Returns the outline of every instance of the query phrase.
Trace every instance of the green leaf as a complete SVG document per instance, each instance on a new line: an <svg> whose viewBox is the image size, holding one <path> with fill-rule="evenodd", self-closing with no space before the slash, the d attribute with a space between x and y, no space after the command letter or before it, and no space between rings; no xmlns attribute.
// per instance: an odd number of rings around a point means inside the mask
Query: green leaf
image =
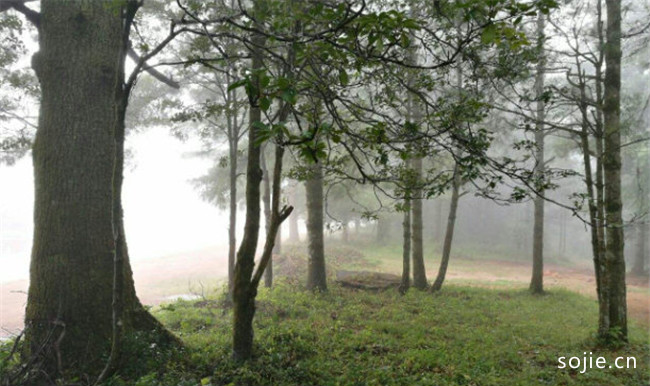
<svg viewBox="0 0 650 386"><path fill-rule="evenodd" d="M342 86L347 86L349 83L349 77L347 73L343 68L339 73L339 80Z"/></svg>
<svg viewBox="0 0 650 386"><path fill-rule="evenodd" d="M249 81L249 79L248 78L244 78L242 79L237 81L229 85L227 89L229 91L231 91L240 87L247 85L247 84Z"/></svg>
<svg viewBox="0 0 650 386"><path fill-rule="evenodd" d="M294 89L289 89L282 90L281 96L282 100L292 105L295 105L297 99L296 98L296 93Z"/></svg>
<svg viewBox="0 0 650 386"><path fill-rule="evenodd" d="M482 43L487 44L491 44L495 42L497 37L497 30L495 25L493 24L488 24L483 30L481 35L481 39Z"/></svg>
<svg viewBox="0 0 650 386"><path fill-rule="evenodd" d="M264 96L259 99L259 106L262 111L266 111L270 108L271 104L271 100L268 97Z"/></svg>

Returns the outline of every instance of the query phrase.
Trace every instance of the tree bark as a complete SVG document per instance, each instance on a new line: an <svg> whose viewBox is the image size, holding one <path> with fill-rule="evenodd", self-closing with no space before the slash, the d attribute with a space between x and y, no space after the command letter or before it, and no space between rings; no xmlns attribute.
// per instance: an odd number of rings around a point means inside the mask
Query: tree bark
<svg viewBox="0 0 650 386"><path fill-rule="evenodd" d="M424 261L423 240L423 208L421 194L421 190L415 191L415 196L412 200L411 211L412 209L412 253L413 275L413 287L422 290L426 289L428 285ZM417 157L411 162L417 176L418 184L421 179L422 173L422 158Z"/></svg>
<svg viewBox="0 0 650 386"><path fill-rule="evenodd" d="M532 275L529 290L534 294L541 294L544 292L543 287L543 260L544 238L544 194L543 183L545 171L544 130L545 108L545 104L543 99L545 75L544 33L545 21L545 15L540 11L537 18L537 33L539 56L537 67L535 82L536 100L536 106L535 149L535 154L536 164L534 170L535 179L539 181L540 187L534 199L533 251L533 264Z"/></svg>
<svg viewBox="0 0 650 386"><path fill-rule="evenodd" d="M38 128L33 149L35 189L34 234L30 273L30 283L25 321L26 327L27 356L41 356L43 370L52 377L64 372L92 373L101 368L101 354L107 351L111 336L111 315L113 259L117 245L113 232L113 172L115 164L115 97L121 41L120 19L96 6L82 7L81 3L72 2L60 4L44 1L42 5L41 27L39 41L41 50L33 57L33 65L41 85L42 97Z"/></svg>
<svg viewBox="0 0 650 386"><path fill-rule="evenodd" d="M307 288L311 290L326 291L327 289L324 249L323 210L323 180L322 167L320 163L312 165L310 178L305 182L307 209L307 220L308 248L309 254L308 269Z"/></svg>
<svg viewBox="0 0 650 386"><path fill-rule="evenodd" d="M650 146L646 142L643 156L638 154L637 159L636 177L637 183L637 195L636 200L639 204L639 210L644 216L641 221L636 227L637 234L636 237L636 246L634 263L631 272L633 275L644 276L648 273L645 266L648 258L647 244L647 238L649 237L650 225L649 213L650 209L650 199L649 190L646 186L650 172Z"/></svg>
<svg viewBox="0 0 650 386"><path fill-rule="evenodd" d="M53 377L64 375L93 377L103 368L104 356L113 340L112 358L117 358L122 334L135 329L144 330L164 329L142 307L136 297L124 234L121 192L124 155L124 122L128 93L123 90L124 34L121 15L105 7L103 3L76 1L60 2L42 1L39 35L40 51L33 57L33 66L41 85L42 95L38 128L33 149L35 189L34 236L26 317L26 344L24 354L38 364L43 373Z"/></svg>
<svg viewBox="0 0 650 386"><path fill-rule="evenodd" d="M404 203L406 208L403 214L402 231L403 229L403 254L402 258L403 262L403 267L401 281L399 288L400 294L405 294L408 290L410 286L410 266L411 244L411 221L410 200L406 199Z"/></svg>
<svg viewBox="0 0 650 386"><path fill-rule="evenodd" d="M261 110L256 101L259 95L249 96L253 101L249 109L248 148L246 183L246 213L243 237L237 255L234 274L233 309L233 359L237 361L249 360L252 354L253 336L253 327L252 323L255 312L255 298L257 294L257 287L250 284L255 264L255 255L259 238L260 216L260 185L262 178L262 171L260 167L261 150L258 141L258 129L255 123L261 121ZM251 68L253 72L263 68L262 48L264 44L264 37L258 34L253 34L251 54L252 58ZM252 80L259 90L259 78L255 75Z"/></svg>
<svg viewBox="0 0 650 386"><path fill-rule="evenodd" d="M448 216L447 225L443 247L441 262L436 279L431 287L431 291L434 292L441 290L443 284L445 279L451 252L451 248L453 243L453 239L455 224L462 181L458 166L459 165L455 165L454 170L454 178L452 188L452 195L450 201L450 207Z"/></svg>
<svg viewBox="0 0 650 386"><path fill-rule="evenodd" d="M237 119L237 113L235 112L232 118L228 114L229 152L229 217L228 240L228 296L231 300L234 283L234 270L236 255L236 238L237 216L237 181L238 153L239 137ZM226 93L231 100L232 91ZM231 102L229 99L229 107Z"/></svg>
<svg viewBox="0 0 650 386"><path fill-rule="evenodd" d="M270 229L271 219L271 186L268 167L267 166L265 151L262 149L261 162L263 177L262 176L263 192L262 199L263 203L265 220L265 228L267 235ZM270 288L272 285L272 258L271 256L264 272L264 283L265 287Z"/></svg>
<svg viewBox="0 0 650 386"><path fill-rule="evenodd" d="M621 0L607 0L607 20L605 54L606 67L604 89L604 156L603 160L605 188L605 206L607 230L606 239L606 252L605 256L609 282L609 329L605 335L600 337L606 340L627 341L627 314L625 276L624 239L622 211L623 207L621 191L621 156L620 99L621 77Z"/></svg>

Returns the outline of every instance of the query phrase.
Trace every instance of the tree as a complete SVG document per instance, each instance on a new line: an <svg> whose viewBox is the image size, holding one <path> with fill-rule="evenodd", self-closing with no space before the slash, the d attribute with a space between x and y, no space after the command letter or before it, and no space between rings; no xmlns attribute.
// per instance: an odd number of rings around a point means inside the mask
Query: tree
<svg viewBox="0 0 650 386"><path fill-rule="evenodd" d="M135 294L122 221L121 193L126 106L137 74L147 68L146 61L161 50L179 31L175 31L159 46L141 58L130 48L129 33L139 2L127 2L110 7L103 3L74 1L66 2L42 1L40 14L18 2L3 2L0 9L14 8L39 28L39 49L31 62L41 86L40 114L33 149L35 189L35 226L26 314L26 341L24 355L34 377L95 376L102 368L105 353L111 348L109 364L115 364L119 357L126 359L120 343L125 334L136 331L149 332L152 340L178 343L140 304ZM136 69L125 82L124 63L127 53L133 53L137 60ZM152 75L165 76L150 68Z"/></svg>
<svg viewBox="0 0 650 386"><path fill-rule="evenodd" d="M402 229L403 233L402 244L402 273L399 291L401 294L405 294L410 287L411 282L410 275L411 244L411 218L410 201L407 195L404 201L403 216Z"/></svg>
<svg viewBox="0 0 650 386"><path fill-rule="evenodd" d="M453 177L451 197L446 230L443 244L442 255L437 277L432 285L431 292L440 291L444 282L450 258L457 212L459 199L460 199L460 189L462 185L462 179L458 165L455 163Z"/></svg>
<svg viewBox="0 0 650 386"><path fill-rule="evenodd" d="M316 163L310 167L309 176L305 183L307 214L307 228L309 259L308 266L307 288L311 290L326 291L327 287L324 245L324 228L323 205L323 172L321 163Z"/></svg>
<svg viewBox="0 0 650 386"><path fill-rule="evenodd" d="M544 139L545 135L544 126L545 115L544 106L544 77L545 65L544 41L545 15L540 11L537 18L537 44L539 56L535 78L535 94L537 107L535 127L535 165L534 169L535 177L543 181L545 171ZM535 294L539 294L543 293L543 260L544 238L544 205L545 203L543 183L539 183L538 193L534 199L534 218L533 241L533 265L532 276L530 284L530 291Z"/></svg>
<svg viewBox="0 0 650 386"><path fill-rule="evenodd" d="M599 336L606 341L619 340L627 341L627 309L626 298L623 220L622 216L623 206L621 195L621 132L620 121L621 59L622 55L621 46L621 0L606 0L607 22L605 52L605 60L604 103L603 107L604 119L604 147L603 160L605 192L605 215L607 226L605 259L607 271L607 279L609 303L609 316L602 319L605 325L599 326Z"/></svg>

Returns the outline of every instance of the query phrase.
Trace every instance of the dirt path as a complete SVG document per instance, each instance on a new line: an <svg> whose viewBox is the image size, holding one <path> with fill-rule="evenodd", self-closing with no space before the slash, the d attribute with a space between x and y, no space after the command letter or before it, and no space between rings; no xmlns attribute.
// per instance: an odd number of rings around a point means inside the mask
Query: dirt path
<svg viewBox="0 0 650 386"><path fill-rule="evenodd" d="M150 305L156 305L174 298L194 294L199 294L213 290L222 284L227 277L227 247L220 246L166 256L167 257L136 261L132 265L137 294L143 304ZM22 329L27 290L29 284L27 280L22 280L0 284L0 337L7 337L15 334Z"/></svg>

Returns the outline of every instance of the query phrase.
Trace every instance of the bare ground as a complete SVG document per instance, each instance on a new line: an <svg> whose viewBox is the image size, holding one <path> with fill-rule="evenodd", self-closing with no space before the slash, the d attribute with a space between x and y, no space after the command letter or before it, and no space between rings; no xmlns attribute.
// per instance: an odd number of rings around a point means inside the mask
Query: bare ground
<svg viewBox="0 0 650 386"><path fill-rule="evenodd" d="M206 294L221 285L227 277L227 247L216 247L176 254L160 258L137 261L132 263L137 294L143 304L148 305L156 305L172 299L177 296L191 294ZM6 337L16 334L22 329L28 284L27 279L0 284L0 337Z"/></svg>
<svg viewBox="0 0 650 386"><path fill-rule="evenodd" d="M176 254L160 258L133 262L133 268L137 292L143 304L156 305L180 295L207 293L222 285L227 275L227 248L221 246L206 249ZM530 264L505 261L488 261L456 260L452 258L447 277L450 282L490 287L497 286L508 286L519 287L526 286L529 280ZM0 336L9 336L19 331L22 327L28 280L22 280L0 284ZM545 272L545 285L549 288L564 288L575 291L595 299L595 286L593 272L587 268L569 268L547 264ZM633 322L645 327L650 327L650 291L647 279L628 277L628 306L630 318ZM435 277L437 265L431 263L428 275L430 279Z"/></svg>

